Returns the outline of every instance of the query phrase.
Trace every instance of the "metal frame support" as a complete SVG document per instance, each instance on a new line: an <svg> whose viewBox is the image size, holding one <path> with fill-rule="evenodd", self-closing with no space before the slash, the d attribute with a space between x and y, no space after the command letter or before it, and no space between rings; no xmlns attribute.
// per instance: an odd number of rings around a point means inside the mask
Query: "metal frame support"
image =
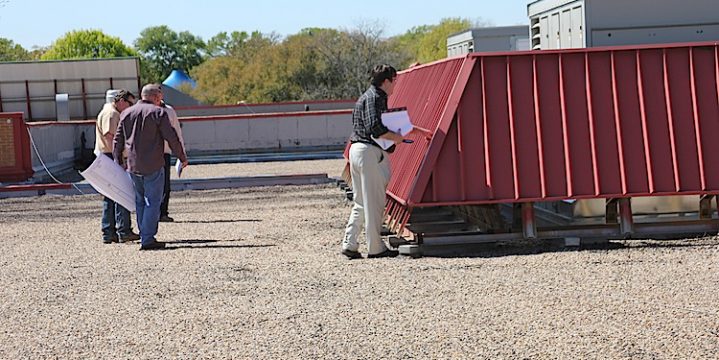
<svg viewBox="0 0 719 360"><path fill-rule="evenodd" d="M699 214L699 219L706 220L711 219L713 214L714 210L712 206L712 202L715 196L713 195L702 195L700 199Z"/></svg>
<svg viewBox="0 0 719 360"><path fill-rule="evenodd" d="M605 204L605 224L617 224L618 220L618 213L617 200L619 199L613 198L607 198Z"/></svg>
<svg viewBox="0 0 719 360"><path fill-rule="evenodd" d="M533 202L526 202L521 204L522 231L524 239L537 239L537 228L535 219L534 206Z"/></svg>
<svg viewBox="0 0 719 360"><path fill-rule="evenodd" d="M618 200L619 213L620 223L620 229L621 233L625 238L629 238L634 232L634 224L632 211L631 204L631 198L623 198Z"/></svg>
<svg viewBox="0 0 719 360"><path fill-rule="evenodd" d="M522 204L520 203L512 203L512 218L511 229L515 231L519 231L522 227Z"/></svg>

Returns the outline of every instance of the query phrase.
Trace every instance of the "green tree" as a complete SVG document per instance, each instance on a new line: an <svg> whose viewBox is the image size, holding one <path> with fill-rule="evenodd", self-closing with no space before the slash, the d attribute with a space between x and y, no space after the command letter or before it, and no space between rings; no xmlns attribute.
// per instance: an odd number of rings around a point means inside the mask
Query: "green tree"
<svg viewBox="0 0 719 360"><path fill-rule="evenodd" d="M80 59L87 58L110 58L117 57L136 56L137 54L134 50L127 46L117 37L108 36L99 30L75 30L65 34L65 35L54 42L47 51L42 54L41 59L46 60Z"/></svg>
<svg viewBox="0 0 719 360"><path fill-rule="evenodd" d="M256 31L248 35L243 32L233 32L231 36L221 33L209 40L208 53L216 55L194 69L191 73L198 85L191 94L203 102L218 104L233 104L239 101L256 102L283 101L288 99L288 90L281 85L286 66L279 59L277 35L273 33L265 34Z"/></svg>
<svg viewBox="0 0 719 360"><path fill-rule="evenodd" d="M0 61L22 61L31 59L30 53L19 44L15 44L12 40L4 38L0 38Z"/></svg>
<svg viewBox="0 0 719 360"><path fill-rule="evenodd" d="M469 19L453 18L442 19L439 24L434 26L419 39L418 61L423 63L433 61L447 57L447 39L451 34L471 28L472 23Z"/></svg>
<svg viewBox="0 0 719 360"><path fill-rule="evenodd" d="M397 47L411 58L410 62L417 62L425 63L441 59L447 57L447 50L446 45L447 39L451 34L463 31L473 27L482 27L490 25L490 23L481 19L473 20L462 18L446 18L441 20L439 24L435 25L425 25L414 27L403 34L394 38ZM410 64L404 63L403 67Z"/></svg>
<svg viewBox="0 0 719 360"><path fill-rule="evenodd" d="M39 60L41 59L43 54L47 52L50 48L49 46L33 46L29 53L30 59L31 60Z"/></svg>
<svg viewBox="0 0 719 360"><path fill-rule="evenodd" d="M148 27L141 32L139 38L133 43L142 56L142 77L145 82L160 82L168 76L173 69L179 69L188 73L196 66L204 61L205 44L203 40L187 31L178 33L163 24L162 26Z"/></svg>

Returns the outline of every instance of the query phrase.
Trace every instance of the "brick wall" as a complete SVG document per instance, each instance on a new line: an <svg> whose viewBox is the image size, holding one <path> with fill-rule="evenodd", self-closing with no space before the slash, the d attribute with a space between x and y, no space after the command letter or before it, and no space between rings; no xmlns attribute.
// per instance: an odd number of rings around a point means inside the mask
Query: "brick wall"
<svg viewBox="0 0 719 360"><path fill-rule="evenodd" d="M16 166L16 158L14 141L13 124L10 119L4 119L0 118L0 167L11 167Z"/></svg>

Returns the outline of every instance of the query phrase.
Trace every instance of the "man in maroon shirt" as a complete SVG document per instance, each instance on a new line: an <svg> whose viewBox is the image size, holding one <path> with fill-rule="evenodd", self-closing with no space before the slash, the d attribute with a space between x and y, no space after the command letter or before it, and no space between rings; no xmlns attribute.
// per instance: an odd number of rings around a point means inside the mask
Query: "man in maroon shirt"
<svg viewBox="0 0 719 360"><path fill-rule="evenodd" d="M166 141L182 163L183 168L188 165L188 160L176 132L172 127L166 110L160 106L163 96L160 84L148 84L143 87L141 93L141 101L121 113L119 125L114 138L113 154L116 161L121 162L123 150L127 150L127 158L126 169L130 174L134 183L137 219L141 240L140 250L152 250L165 248L165 244L156 240L155 236L157 232L164 187L164 142Z"/></svg>

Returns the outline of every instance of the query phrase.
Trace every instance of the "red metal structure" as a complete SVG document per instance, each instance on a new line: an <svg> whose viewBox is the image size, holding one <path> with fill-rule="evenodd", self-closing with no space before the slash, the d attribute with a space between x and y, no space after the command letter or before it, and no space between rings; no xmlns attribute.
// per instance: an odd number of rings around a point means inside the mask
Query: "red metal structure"
<svg viewBox="0 0 719 360"><path fill-rule="evenodd" d="M29 178L33 175L31 154L30 153L30 142L26 124L23 119L23 113L0 113L0 182L8 182L23 181Z"/></svg>
<svg viewBox="0 0 719 360"><path fill-rule="evenodd" d="M719 162L711 156L719 153L719 46L713 42L656 46L600 48L546 51L471 54L460 58L453 58L410 69L399 74L394 94L389 99L389 107L406 107L414 124L435 131L430 141L416 135L414 145L403 145L391 156L393 173L388 189L387 213L391 227L396 231L404 228L413 208L498 203L522 203L568 199L603 198L627 198L637 196L719 194Z"/></svg>

